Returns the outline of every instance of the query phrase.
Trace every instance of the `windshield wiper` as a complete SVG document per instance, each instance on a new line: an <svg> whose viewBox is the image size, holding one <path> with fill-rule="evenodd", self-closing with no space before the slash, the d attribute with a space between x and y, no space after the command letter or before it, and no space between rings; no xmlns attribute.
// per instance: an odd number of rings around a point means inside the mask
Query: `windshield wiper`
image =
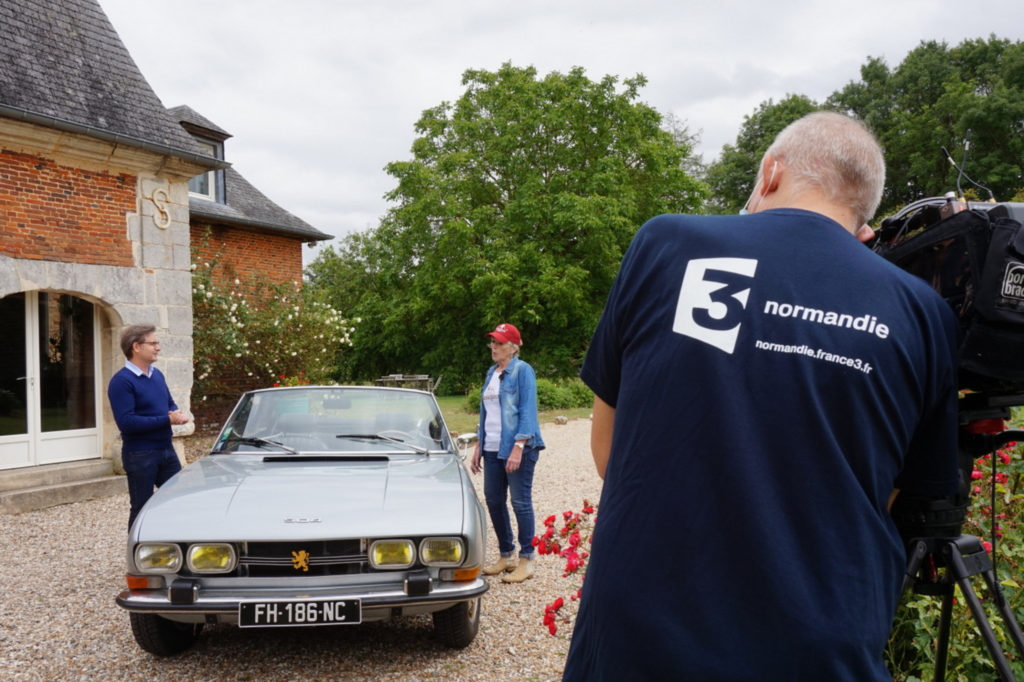
<svg viewBox="0 0 1024 682"><path fill-rule="evenodd" d="M411 449L418 454L429 454L428 449L422 447L411 443L408 443L401 439L377 433L378 434L338 434L335 438L376 440L389 442L401 445Z"/></svg>
<svg viewBox="0 0 1024 682"><path fill-rule="evenodd" d="M277 441L258 437L245 437L236 435L232 435L222 441L220 445L222 446L228 443L237 443L264 448L269 446L278 448L292 454L297 454L298 451Z"/></svg>

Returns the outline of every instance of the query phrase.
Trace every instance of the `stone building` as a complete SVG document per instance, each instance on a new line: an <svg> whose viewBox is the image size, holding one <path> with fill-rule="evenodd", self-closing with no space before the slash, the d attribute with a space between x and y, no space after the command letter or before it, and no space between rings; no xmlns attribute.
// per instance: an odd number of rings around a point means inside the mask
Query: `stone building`
<svg viewBox="0 0 1024 682"><path fill-rule="evenodd" d="M209 234L228 250L230 266L241 277L264 271L299 280L302 244L330 238L274 204L242 178L225 160L223 141L231 136L186 106L167 110L144 78L96 0L8 0L0 5L0 228L0 420L0 513L76 499L75 488L87 488L86 495L125 489L123 478L110 475L119 465L119 437L105 397L106 381L125 362L117 341L122 326L135 323L156 324L162 343L160 366L180 407L189 410L192 374L191 252L194 234ZM187 435L192 425L176 428L176 436Z"/></svg>

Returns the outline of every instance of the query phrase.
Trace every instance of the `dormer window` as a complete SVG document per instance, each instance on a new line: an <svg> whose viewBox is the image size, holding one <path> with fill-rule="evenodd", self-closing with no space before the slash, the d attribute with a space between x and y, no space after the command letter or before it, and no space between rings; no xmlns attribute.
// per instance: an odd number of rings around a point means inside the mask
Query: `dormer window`
<svg viewBox="0 0 1024 682"><path fill-rule="evenodd" d="M207 199L213 201L217 201L217 184L218 172L211 170L190 179L188 187L190 195ZM196 141L208 155L219 159L223 159L223 147L221 143L198 139Z"/></svg>

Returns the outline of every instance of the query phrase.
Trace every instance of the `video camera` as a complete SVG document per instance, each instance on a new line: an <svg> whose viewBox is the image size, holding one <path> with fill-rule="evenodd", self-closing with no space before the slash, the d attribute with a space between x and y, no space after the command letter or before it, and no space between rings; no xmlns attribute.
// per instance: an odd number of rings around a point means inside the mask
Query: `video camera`
<svg viewBox="0 0 1024 682"><path fill-rule="evenodd" d="M996 202L990 190L970 179L963 170L971 136L968 129L961 166L943 152L957 171L957 192L913 202L882 222L872 246L876 253L929 283L949 303L959 322L957 375L960 390L958 449L961 481L959 493L944 499L899 495L892 506L891 515L908 549L908 564L903 588L943 597L937 645L934 680L945 680L955 583L959 587L1002 680L1016 679L969 578L981 574L1020 656L1024 658L1024 634L1000 588L995 567L997 529L993 521L989 557L979 538L960 534L970 501L974 461L983 455L992 452L992 515L996 507L996 449L1024 438L1024 431L1005 429L1011 407L1024 404L1024 202ZM961 178L993 197L989 202L966 201L960 189Z"/></svg>
<svg viewBox="0 0 1024 682"><path fill-rule="evenodd" d="M938 500L901 496L891 512L904 538L958 535L970 498L970 477L975 459L1009 442L1003 426L1012 406L1024 404L1024 202L967 202L951 192L943 197L930 197L914 202L884 220L871 247L876 253L929 283L949 303L959 322L958 386L966 392L960 400L960 466L963 478L960 493L953 498Z"/></svg>

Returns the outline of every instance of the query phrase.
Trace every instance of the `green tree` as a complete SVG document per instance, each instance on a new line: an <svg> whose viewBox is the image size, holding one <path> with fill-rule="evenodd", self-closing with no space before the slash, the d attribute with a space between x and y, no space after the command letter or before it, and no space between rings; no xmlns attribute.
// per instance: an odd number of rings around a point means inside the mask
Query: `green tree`
<svg viewBox="0 0 1024 682"><path fill-rule="evenodd" d="M745 117L735 144L724 146L720 158L709 167L706 179L712 193L708 206L709 211L715 213L734 213L743 208L752 191L758 165L764 153L778 134L790 123L821 107L805 96L791 94L776 104L770 100L760 105L754 113Z"/></svg>
<svg viewBox="0 0 1024 682"><path fill-rule="evenodd" d="M538 78L536 70L505 64L495 72L468 70L463 77L464 93L454 104L443 103L421 114L410 160L390 163L386 168L398 184L387 196L393 205L375 230L346 240L339 253L327 252L309 267L310 283L329 289L332 303L361 318L349 357L360 376L397 372L445 374L448 387L474 385L488 360L482 335L500 321L513 322L523 331L524 354L542 375L556 377L575 373L624 252L639 225L657 213L697 210L708 191L686 170L693 167L691 138L676 121L672 130L664 130L659 112L637 100L645 78L589 80L581 68Z"/></svg>
<svg viewBox="0 0 1024 682"><path fill-rule="evenodd" d="M827 105L861 117L876 132L886 152L887 182L879 215L885 215L918 198L939 195L959 187L977 198L988 198L988 192L972 186L949 161L961 164L966 154L966 174L989 188L998 200L1011 200L1024 186L1024 44L991 37L987 40L968 40L951 49L943 42L924 41L891 71L880 58L872 58L861 68L861 79L846 85L827 99Z"/></svg>

